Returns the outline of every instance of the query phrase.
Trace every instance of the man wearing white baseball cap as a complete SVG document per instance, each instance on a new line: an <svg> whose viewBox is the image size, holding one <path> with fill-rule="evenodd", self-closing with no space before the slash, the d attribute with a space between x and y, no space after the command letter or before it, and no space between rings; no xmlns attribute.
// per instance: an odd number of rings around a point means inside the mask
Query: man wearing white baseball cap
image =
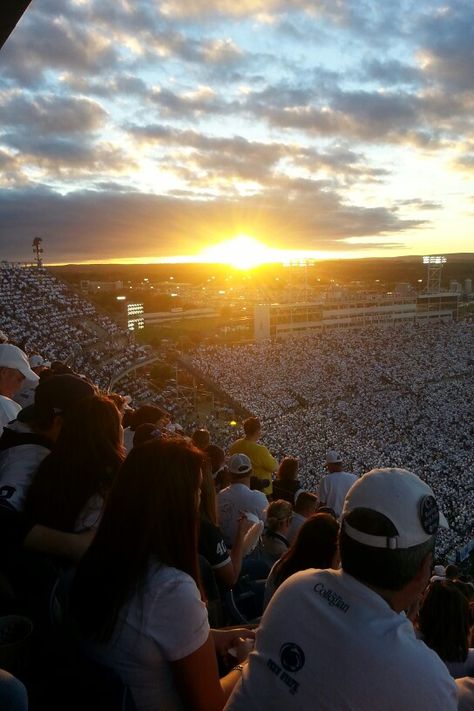
<svg viewBox="0 0 474 711"><path fill-rule="evenodd" d="M38 384L38 380L34 381L34 382L26 378L20 389L16 394L13 399L23 408L33 404L35 395L35 391ZM32 371L38 376L45 370L49 368L51 364L38 354L34 354L29 357L29 364Z"/></svg>
<svg viewBox="0 0 474 711"><path fill-rule="evenodd" d="M3 431L3 427L9 422L15 419L21 408L13 399L14 395L18 392L26 378L33 383L38 382L38 375L31 370L26 354L20 348L8 343L2 343L0 346L0 436Z"/></svg>
<svg viewBox="0 0 474 711"><path fill-rule="evenodd" d="M319 494L320 506L326 506L332 509L335 513L337 518L340 517L345 497L348 491L357 479L356 475L352 473L344 471L342 459L340 453L334 450L327 451L325 465L329 473L323 476L319 484Z"/></svg>
<svg viewBox="0 0 474 711"><path fill-rule="evenodd" d="M243 670L242 682L236 687L226 708L236 711L269 708L273 711L315 709L321 711L382 709L386 711L418 711L422 709L457 710L456 685L440 658L415 636L412 624L404 613L418 597L428 582L431 568L436 531L445 518L440 515L432 489L414 474L402 469L376 469L366 474L353 485L347 494L342 515L340 542L341 570L307 570L292 576L278 589L263 617L257 634L255 648Z"/></svg>
<svg viewBox="0 0 474 711"><path fill-rule="evenodd" d="M245 513L252 514L264 523L266 516L266 509L268 505L268 500L263 492L250 489L250 478L253 470L250 458L246 454L236 453L230 459L228 467L231 478L231 484L218 493L217 497L218 519L224 540L227 546L231 547L236 537L239 519Z"/></svg>

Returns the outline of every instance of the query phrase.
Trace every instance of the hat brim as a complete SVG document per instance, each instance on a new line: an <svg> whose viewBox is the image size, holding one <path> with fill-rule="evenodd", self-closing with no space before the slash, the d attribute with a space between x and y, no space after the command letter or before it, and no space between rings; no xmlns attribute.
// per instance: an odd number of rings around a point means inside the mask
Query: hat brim
<svg viewBox="0 0 474 711"><path fill-rule="evenodd" d="M444 514L440 511L439 512L439 526L440 528L449 529L450 527L448 522Z"/></svg>
<svg viewBox="0 0 474 711"><path fill-rule="evenodd" d="M39 382L39 377L29 366L28 368L26 365L16 369L30 382L35 383Z"/></svg>

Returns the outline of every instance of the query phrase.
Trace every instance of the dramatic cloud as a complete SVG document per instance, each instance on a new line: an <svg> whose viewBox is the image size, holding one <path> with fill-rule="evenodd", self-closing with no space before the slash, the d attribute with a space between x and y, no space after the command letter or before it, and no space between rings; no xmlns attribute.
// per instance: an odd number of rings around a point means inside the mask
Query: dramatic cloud
<svg viewBox="0 0 474 711"><path fill-rule="evenodd" d="M288 224L292 229L291 247L346 249L345 239L348 235L357 236L381 235L398 232L420 226L419 220L401 220L393 210L345 205L335 194L322 192L319 186L308 181L299 187L298 198L288 195L288 187L283 181L264 198L257 197L235 200L193 200L189 195L180 199L140 193L124 194L123 190L102 190L70 193L61 197L52 191L38 190L0 191L0 209L2 216L0 227L0 240L3 254L8 257L28 252L31 234L41 234L47 241L49 253L59 251L65 259L106 259L112 257L131 257L138 253L147 257L166 256L170 243L179 244L186 254L199 253L202 243L216 242L216 235L231 235L233 230L243 229L250 232L265 229L273 234L275 246L288 246Z"/></svg>
<svg viewBox="0 0 474 711"><path fill-rule="evenodd" d="M450 247L466 251L467 224L457 225L470 199L469 183L474 167L474 6L467 0L382 3L369 0L73 0L40 0L32 4L2 50L0 85L0 250L12 257L21 255L32 234L40 231L47 240L50 260L195 253L205 246L243 230L276 246L323 250L357 250L361 253L429 251L430 240L442 241L446 224L450 226Z"/></svg>

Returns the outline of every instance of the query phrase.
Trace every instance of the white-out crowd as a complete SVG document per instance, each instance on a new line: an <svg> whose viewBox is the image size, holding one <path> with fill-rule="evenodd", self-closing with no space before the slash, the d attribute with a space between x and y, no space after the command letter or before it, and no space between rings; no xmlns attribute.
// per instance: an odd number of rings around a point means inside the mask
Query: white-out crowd
<svg viewBox="0 0 474 711"><path fill-rule="evenodd" d="M474 437L474 325L466 322L434 322L366 327L356 330L333 330L272 342L224 347L200 347L192 356L193 365L243 407L262 420L264 442L278 459L291 455L299 458L300 479L305 489L315 490L324 471L325 452L331 448L342 452L346 468L360 474L376 466L401 466L416 472L434 488L451 528L439 534L438 557L451 556L474 535L474 457L472 444ZM43 268L28 268L2 263L0 267L0 329L29 354L40 353L49 360L65 360L103 389L108 387L111 379L126 368L151 356L149 348L137 344L121 327ZM186 417L190 425L208 426L216 443L225 448L237 434L211 413L204 422L193 421L193 415L176 402L172 387L167 394L159 394L148 379L131 374L118 383L114 390L130 395L136 404L161 403L177 418Z"/></svg>
<svg viewBox="0 0 474 711"><path fill-rule="evenodd" d="M315 489L324 471L323 465L327 449L336 449L343 453L345 468L359 475L377 466L398 466L412 470L432 486L451 527L440 533L437 552L440 558L451 556L473 536L474 520L474 416L474 328L472 323L433 321L425 323L366 327L362 330L333 330L282 341L221 348L201 347L194 355L193 364L215 381L243 406L262 419L264 442L276 457L295 456L299 458L300 479L306 489Z"/></svg>
<svg viewBox="0 0 474 711"><path fill-rule="evenodd" d="M45 268L31 267L4 262L0 264L0 329L11 342L19 346L29 355L40 354L48 361L61 361L71 366L75 371L86 376L101 389L107 390L112 382L129 368L148 360L153 353L151 347L138 344L130 333L106 315L100 312L80 294L56 278ZM133 406L148 404L157 404L165 407L176 420L191 427L204 426L220 431L222 426L215 417L210 414L202 422L202 417L198 420L191 404L185 400L176 398L176 389L169 388L159 392L150 379L134 372L129 372L115 382L112 390L131 397Z"/></svg>

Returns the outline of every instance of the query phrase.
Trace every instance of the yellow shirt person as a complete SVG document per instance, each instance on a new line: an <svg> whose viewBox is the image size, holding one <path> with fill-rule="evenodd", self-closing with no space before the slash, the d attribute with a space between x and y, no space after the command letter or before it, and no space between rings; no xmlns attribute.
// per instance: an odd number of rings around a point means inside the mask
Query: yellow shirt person
<svg viewBox="0 0 474 711"><path fill-rule="evenodd" d="M261 428L260 421L255 417L250 417L243 422L245 436L232 444L229 450L230 454L241 453L246 454L252 462L253 474L261 479L268 479L271 484L263 490L266 495L272 494L272 475L278 467L278 462L264 445L258 444L258 440L261 434Z"/></svg>

